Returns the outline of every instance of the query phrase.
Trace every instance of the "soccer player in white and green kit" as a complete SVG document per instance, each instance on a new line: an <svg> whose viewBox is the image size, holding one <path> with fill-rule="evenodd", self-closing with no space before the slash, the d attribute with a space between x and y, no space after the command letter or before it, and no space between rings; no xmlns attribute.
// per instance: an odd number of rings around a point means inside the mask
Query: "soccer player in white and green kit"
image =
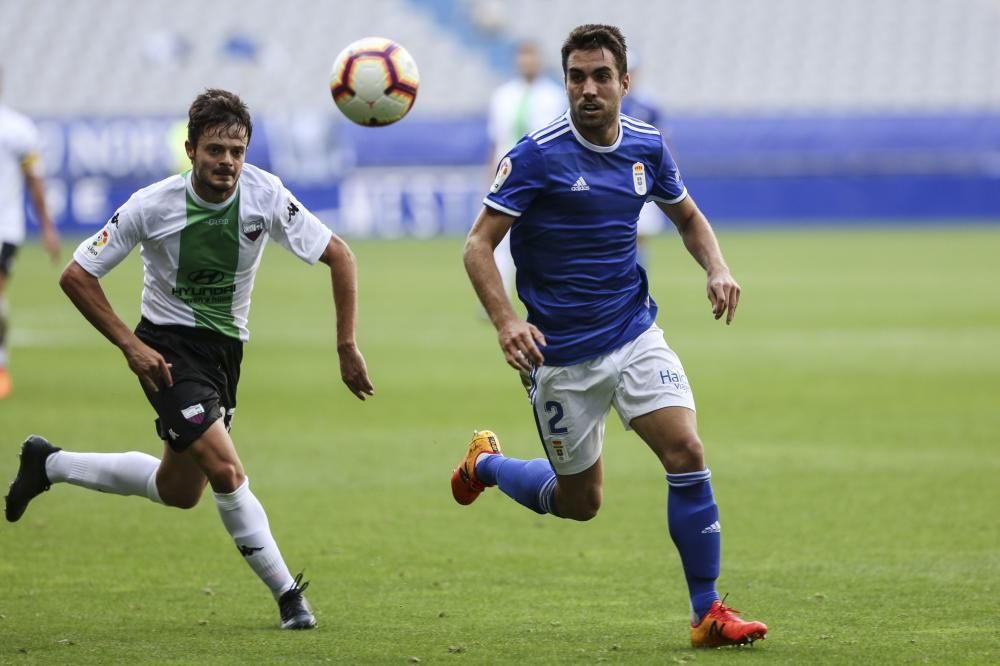
<svg viewBox="0 0 1000 666"><path fill-rule="evenodd" d="M6 498L6 520L16 522L30 501L54 483L64 482L109 493L143 496L158 503L181 508L194 508L209 483L223 523L247 563L271 591L278 603L282 629L309 629L316 625L300 575L293 578L272 536L264 509L254 496L229 433L235 409L243 343L249 339L247 320L253 283L268 237L310 264L320 261L329 266L336 312L337 346L342 378L350 391L363 400L374 391L356 341L357 284L355 260L348 246L302 206L276 177L243 161L253 128L247 107L237 95L212 88L196 98L190 108L186 149L193 168L136 192L96 236L80 244L60 281L62 288L88 321L121 350L157 414L156 431L164 443L162 460L138 451L116 454L67 452L39 437L31 436L22 444L20 468ZM145 272L140 321L134 332L114 313L98 281L139 245Z"/></svg>

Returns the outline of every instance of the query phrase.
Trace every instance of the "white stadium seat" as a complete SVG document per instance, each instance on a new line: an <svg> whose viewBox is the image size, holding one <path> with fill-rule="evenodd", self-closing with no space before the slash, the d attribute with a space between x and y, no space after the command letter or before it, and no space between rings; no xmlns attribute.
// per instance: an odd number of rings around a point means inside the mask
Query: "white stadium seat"
<svg viewBox="0 0 1000 666"><path fill-rule="evenodd" d="M182 113L195 93L208 86L229 87L241 93L256 111L283 110L329 104L326 80L331 62L342 47L361 36L380 35L402 42L417 59L423 81L415 113L441 116L483 113L490 91L511 73L491 66L483 50L469 47L469 42L497 32L511 43L528 37L543 43L552 75L560 75L558 48L570 28L584 22L614 22L623 28L632 50L642 55L642 87L672 113L896 113L994 110L1000 106L1000 2L989 0L682 0L616 3L610 12L606 0L453 0L472 20L465 34L438 24L427 5L417 0L369 0L349 10L335 2L248 0L141 2L130 0L6 0L0 4L0 67L4 68L3 99L35 115L85 114ZM231 35L245 36L256 48L256 60L227 57L222 46ZM476 17L484 21L482 36L474 34Z"/></svg>

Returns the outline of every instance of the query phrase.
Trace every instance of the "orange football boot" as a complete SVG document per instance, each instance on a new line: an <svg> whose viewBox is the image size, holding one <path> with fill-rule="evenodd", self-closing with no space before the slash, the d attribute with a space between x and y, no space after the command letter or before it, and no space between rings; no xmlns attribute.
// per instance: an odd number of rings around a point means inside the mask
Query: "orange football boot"
<svg viewBox="0 0 1000 666"><path fill-rule="evenodd" d="M453 473L451 479L451 486L454 500L462 505L467 505L475 501L487 486L478 480L475 469L476 460L480 454L502 454L498 438L493 432L486 430L481 431L475 431L465 456Z"/></svg>
<svg viewBox="0 0 1000 666"><path fill-rule="evenodd" d="M766 625L758 621L744 621L734 616L741 611L724 606L723 600L716 600L700 622L691 628L691 641L693 647L717 647L739 645L750 645L756 640L765 640L768 629Z"/></svg>
<svg viewBox="0 0 1000 666"><path fill-rule="evenodd" d="M0 368L0 400L8 398L13 390L13 383L9 371L5 368Z"/></svg>

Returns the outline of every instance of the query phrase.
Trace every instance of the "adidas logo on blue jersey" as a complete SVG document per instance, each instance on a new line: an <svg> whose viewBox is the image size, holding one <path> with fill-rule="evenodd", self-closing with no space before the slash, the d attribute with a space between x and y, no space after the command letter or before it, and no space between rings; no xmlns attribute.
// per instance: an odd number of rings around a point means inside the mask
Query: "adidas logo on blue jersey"
<svg viewBox="0 0 1000 666"><path fill-rule="evenodd" d="M580 176L571 188L571 191L588 191L590 188L582 176Z"/></svg>

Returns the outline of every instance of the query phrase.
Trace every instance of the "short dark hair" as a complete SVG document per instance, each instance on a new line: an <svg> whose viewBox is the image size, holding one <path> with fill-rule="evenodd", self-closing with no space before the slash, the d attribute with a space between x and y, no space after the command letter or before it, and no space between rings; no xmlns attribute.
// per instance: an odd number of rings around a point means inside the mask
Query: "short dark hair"
<svg viewBox="0 0 1000 666"><path fill-rule="evenodd" d="M625 38L619 28L610 25L596 24L585 24L577 27L571 32L564 42L561 51L563 73L566 77L568 57L572 51L580 50L607 49L613 55L619 75L623 77L627 70L627 52Z"/></svg>
<svg viewBox="0 0 1000 666"><path fill-rule="evenodd" d="M194 146L207 128L218 125L223 125L227 131L235 136L245 130L248 144L252 133L252 124L249 111L247 106L238 95L222 89L211 88L198 95L189 108L188 139Z"/></svg>

